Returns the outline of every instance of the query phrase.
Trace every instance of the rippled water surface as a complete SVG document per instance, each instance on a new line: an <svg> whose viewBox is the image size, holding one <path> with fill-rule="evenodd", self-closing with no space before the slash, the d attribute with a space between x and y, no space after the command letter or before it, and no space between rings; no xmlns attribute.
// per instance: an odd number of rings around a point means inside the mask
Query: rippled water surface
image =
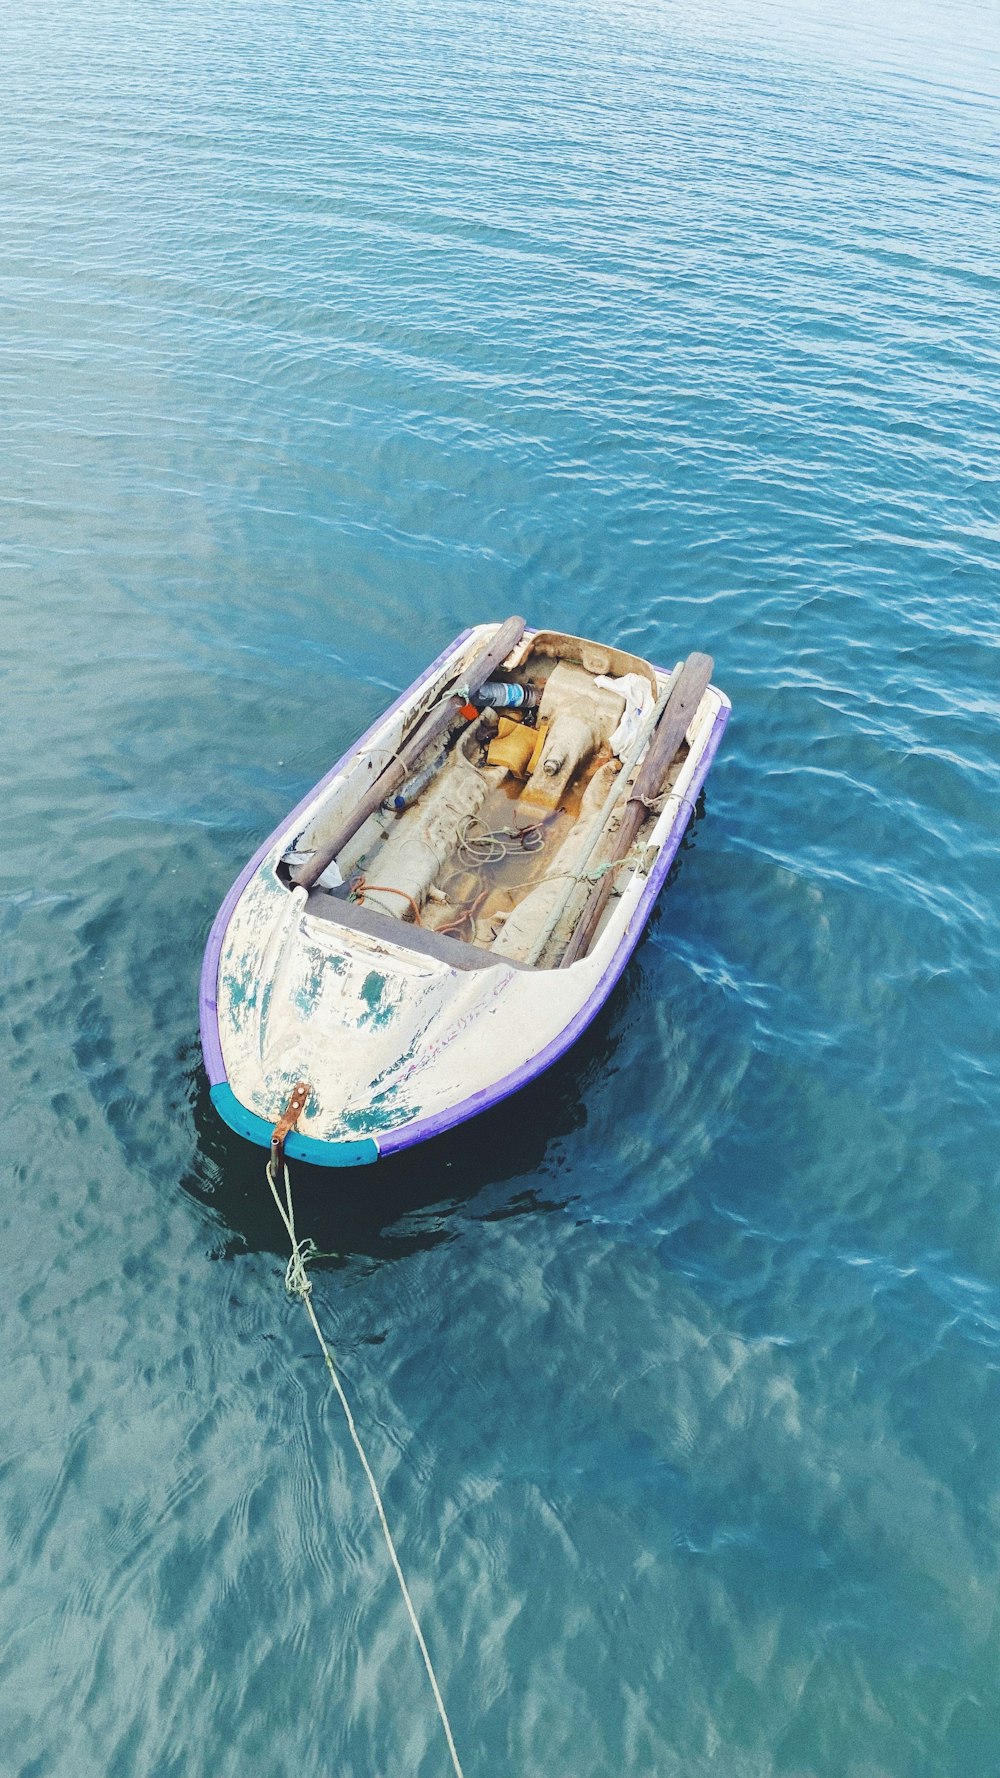
<svg viewBox="0 0 1000 1778"><path fill-rule="evenodd" d="M5 1200L0 1770L17 1778L420 1778L447 1771L446 1749L364 1484L304 1316L282 1291L285 1251L260 1162L211 1112L197 1049L196 976L211 917L252 848L346 745L462 626L509 612L624 643L662 662L706 647L736 708L696 834L621 987L577 1050L516 1102L410 1159L352 1176L296 1174L300 1221L322 1250L314 1302L343 1365L447 1697L466 1778L994 1778L1000 1771L1000 1255L998 1105L1000 150L1000 19L991 4L520 3L14 0L5 11L0 203L5 811L2 872Z"/></svg>

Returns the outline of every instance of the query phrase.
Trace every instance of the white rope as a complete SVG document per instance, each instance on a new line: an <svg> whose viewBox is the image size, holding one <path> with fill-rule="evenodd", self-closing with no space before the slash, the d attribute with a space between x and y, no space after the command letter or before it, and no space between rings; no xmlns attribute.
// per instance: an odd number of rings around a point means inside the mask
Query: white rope
<svg viewBox="0 0 1000 1778"><path fill-rule="evenodd" d="M270 1159L265 1170L271 1192L291 1243L292 1253L286 1270L285 1285L288 1292L301 1298L321 1349L328 1372L344 1413L350 1435L365 1473L406 1609L424 1662L447 1743L456 1778L464 1778L443 1698L395 1547L376 1480L361 1441L353 1415L313 1308L312 1285L306 1270L307 1263L317 1252L310 1238L300 1242L296 1235L288 1166L283 1166L285 1201L283 1205L274 1178Z"/></svg>
<svg viewBox="0 0 1000 1778"><path fill-rule="evenodd" d="M540 822L533 822L522 827L486 828L476 814L465 818L457 831L456 854L466 866L477 868L496 863L510 856L530 855L544 850L545 841Z"/></svg>

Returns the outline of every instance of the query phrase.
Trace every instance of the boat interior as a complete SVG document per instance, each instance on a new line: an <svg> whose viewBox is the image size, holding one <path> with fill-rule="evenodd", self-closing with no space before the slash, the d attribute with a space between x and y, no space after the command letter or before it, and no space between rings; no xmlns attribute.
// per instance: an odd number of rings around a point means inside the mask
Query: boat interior
<svg viewBox="0 0 1000 1778"><path fill-rule="evenodd" d="M629 652L553 631L526 634L498 672L421 749L419 735L442 696L439 680L403 715L396 757L416 738L418 746L399 785L368 815L329 865L309 886L305 913L438 957L466 970L504 962L519 968L558 968L605 874L614 873L600 927L633 870L649 868L643 849L658 817L647 812L625 857L615 861L615 837L629 793L676 674L659 674L649 662ZM302 861L315 858L342 821L353 772L349 769L283 856L278 875L292 888ZM666 793L681 770L687 750L683 741L661 788ZM381 755L357 762L376 778L386 767Z"/></svg>

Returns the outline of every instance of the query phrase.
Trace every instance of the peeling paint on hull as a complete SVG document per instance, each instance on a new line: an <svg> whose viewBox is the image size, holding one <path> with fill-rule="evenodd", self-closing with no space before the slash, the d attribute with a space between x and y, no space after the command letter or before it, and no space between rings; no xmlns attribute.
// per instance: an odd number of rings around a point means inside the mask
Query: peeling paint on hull
<svg viewBox="0 0 1000 1778"><path fill-rule="evenodd" d="M636 944L674 858L729 716L729 702L712 687L689 733L690 753L654 829L646 852L656 856L647 875L634 870L590 953L565 970L518 969L498 958L495 966L465 971L406 947L393 942L310 916L305 891L288 889L276 873L279 859L315 813L340 791L349 798L387 748L397 747L407 711L436 679L444 681L493 628L485 626L458 639L324 778L251 860L221 907L206 948L201 991L202 1042L214 1103L227 1125L263 1147L297 1079L308 1080L313 1091L299 1127L285 1144L289 1156L325 1166L359 1166L433 1136L500 1101L550 1066L574 1042L604 1003Z"/></svg>

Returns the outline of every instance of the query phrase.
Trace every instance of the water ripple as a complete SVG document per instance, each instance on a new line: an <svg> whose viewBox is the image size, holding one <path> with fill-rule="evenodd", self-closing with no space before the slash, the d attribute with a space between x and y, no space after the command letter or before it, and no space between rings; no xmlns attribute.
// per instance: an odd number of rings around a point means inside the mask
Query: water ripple
<svg viewBox="0 0 1000 1778"><path fill-rule="evenodd" d="M613 999L575 1050L516 1103L364 1182L300 1178L301 1220L320 1246L315 1302L340 1358L441 1675L467 1773L943 1777L1000 1770L993 1601L1000 1572L996 1014L1000 281L1000 34L985 2L656 4L345 4L15 4L5 16L0 354L5 452L4 849L0 862L5 1123L12 1166L4 1229L3 1766L23 1778L316 1774L439 1773L443 1746L363 1484L301 1314L281 1290L284 1259L257 1157L216 1122L199 1071L194 1021L199 957L215 907L257 840L460 626L502 612L616 639L663 662L708 647L736 712L676 878Z"/></svg>

